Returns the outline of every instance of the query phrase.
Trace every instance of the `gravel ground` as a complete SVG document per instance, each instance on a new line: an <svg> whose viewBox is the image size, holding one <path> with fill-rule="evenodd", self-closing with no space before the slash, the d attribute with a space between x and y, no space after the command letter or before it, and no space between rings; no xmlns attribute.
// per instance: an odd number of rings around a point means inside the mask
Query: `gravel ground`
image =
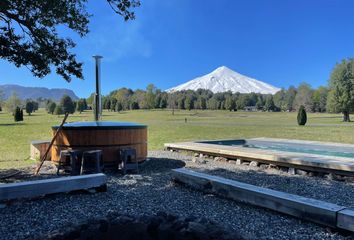
<svg viewBox="0 0 354 240"><path fill-rule="evenodd" d="M140 175L109 175L108 189L106 193L89 194L85 193L63 194L58 194L31 201L17 201L0 209L0 239L25 239L44 234L67 225L80 222L95 217L102 217L113 211L123 214L134 215L138 214L145 215L153 215L160 211L184 217L192 216L205 217L218 223L233 231L237 231L244 237L248 239L351 239L350 236L345 236L326 228L267 210L223 199L176 185L170 182L170 169L186 166L219 175L230 177L254 184L295 193L320 199L329 199L333 202L349 203L349 197L354 195L352 190L346 193L342 200L337 200L333 195L343 194L347 187L348 191L351 185L339 182L329 181L317 178L302 177L263 172L255 168L250 171L247 166L239 166L214 162L210 161L206 164L193 163L190 156L169 152L156 151L148 153L150 159L141 168ZM285 185L282 190L279 185Z"/></svg>
<svg viewBox="0 0 354 240"><path fill-rule="evenodd" d="M354 182L338 181L330 180L325 177L314 177L297 175L293 175L273 168L269 169L262 169L258 167L252 167L248 165L239 165L222 162L216 162L212 160L206 160L208 164L200 164L191 162L187 162L186 167L190 168L195 171L203 172L208 174L215 175L263 187L316 199L348 207L354 208Z"/></svg>

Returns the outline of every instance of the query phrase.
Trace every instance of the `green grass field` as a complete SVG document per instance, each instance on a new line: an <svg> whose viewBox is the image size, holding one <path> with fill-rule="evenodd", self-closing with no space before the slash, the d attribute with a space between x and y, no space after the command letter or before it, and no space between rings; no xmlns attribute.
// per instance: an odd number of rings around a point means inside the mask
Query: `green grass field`
<svg viewBox="0 0 354 240"><path fill-rule="evenodd" d="M176 111L173 116L170 110L154 110L148 111L138 110L136 111L129 111L120 113L104 112L103 116L103 120L124 121L129 121L143 123L148 125L148 138L149 150L163 149L163 143L192 140L209 139L228 139L262 137L266 137L285 138L354 143L354 125L342 123L340 114L308 114L308 124L304 127L297 126L296 119L296 113L275 113L253 112L207 111ZM47 140L51 139L51 126L60 124L63 116L56 116L47 114L42 108L30 116L25 115L23 123L15 123L12 116L8 113L0 112L0 169L9 168L15 168L28 166L34 163L32 160L28 160L29 156L30 141L35 140ZM92 112L86 112L81 114L77 113L69 117L68 121L90 121L94 118ZM185 123L185 118L187 118L187 123Z"/></svg>

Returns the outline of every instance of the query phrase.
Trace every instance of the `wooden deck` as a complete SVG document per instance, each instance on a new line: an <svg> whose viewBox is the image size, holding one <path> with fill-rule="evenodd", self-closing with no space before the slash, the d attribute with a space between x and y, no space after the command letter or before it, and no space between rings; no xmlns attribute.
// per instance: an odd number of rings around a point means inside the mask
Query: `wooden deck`
<svg viewBox="0 0 354 240"><path fill-rule="evenodd" d="M281 166L292 167L305 170L341 174L341 175L354 176L354 158L329 156L305 153L300 153L280 151L252 148L248 148L240 146L230 146L196 142L182 142L178 143L167 143L163 146L168 150L184 150L207 154L213 156L221 156L232 159L239 159L251 161L257 161L261 163L269 163ZM354 153L354 145L334 143L325 143L310 141L306 141L282 139L272 139L261 138L257 139L250 139L250 142L263 140L264 141L273 141L295 143L306 145L312 145L319 146L323 148L334 148L338 151L345 150Z"/></svg>

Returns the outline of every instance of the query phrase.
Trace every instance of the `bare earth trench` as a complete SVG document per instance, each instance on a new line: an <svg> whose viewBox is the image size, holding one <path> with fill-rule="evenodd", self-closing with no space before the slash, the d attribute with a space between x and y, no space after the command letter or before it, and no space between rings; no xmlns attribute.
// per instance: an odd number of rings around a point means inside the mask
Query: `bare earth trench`
<svg viewBox="0 0 354 240"><path fill-rule="evenodd" d="M260 186L326 201L349 207L354 207L354 183L340 182L318 177L312 177L288 174L274 169L266 169L207 160L206 162L192 161L192 157L174 152L158 151L150 151L149 159L140 169L140 174L123 176L118 174L108 174L108 191L104 193L89 194L85 193L58 194L35 200L16 201L0 209L0 239L24 239L33 238L63 227L81 222L88 219L102 217L112 212L131 215L154 215L161 211L183 217L205 217L215 222L229 230L237 232L246 239L352 239L353 235L349 236L318 225L264 209L220 198L210 194L205 194L171 183L170 169L184 167ZM22 174L24 180L31 177ZM47 172L54 171L48 167ZM44 173L41 177L48 177Z"/></svg>

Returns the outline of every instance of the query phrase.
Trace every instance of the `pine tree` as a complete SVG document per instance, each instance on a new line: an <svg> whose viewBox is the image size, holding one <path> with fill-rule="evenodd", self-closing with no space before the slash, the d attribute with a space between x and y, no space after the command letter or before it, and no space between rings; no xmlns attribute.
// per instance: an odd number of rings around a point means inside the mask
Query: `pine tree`
<svg viewBox="0 0 354 240"><path fill-rule="evenodd" d="M298 125L303 126L306 124L307 120L307 116L305 108L303 105L301 105L298 111L297 119Z"/></svg>
<svg viewBox="0 0 354 240"><path fill-rule="evenodd" d="M14 116L14 120L15 122L22 121L23 121L23 112L21 108L20 107L16 107L15 109Z"/></svg>

